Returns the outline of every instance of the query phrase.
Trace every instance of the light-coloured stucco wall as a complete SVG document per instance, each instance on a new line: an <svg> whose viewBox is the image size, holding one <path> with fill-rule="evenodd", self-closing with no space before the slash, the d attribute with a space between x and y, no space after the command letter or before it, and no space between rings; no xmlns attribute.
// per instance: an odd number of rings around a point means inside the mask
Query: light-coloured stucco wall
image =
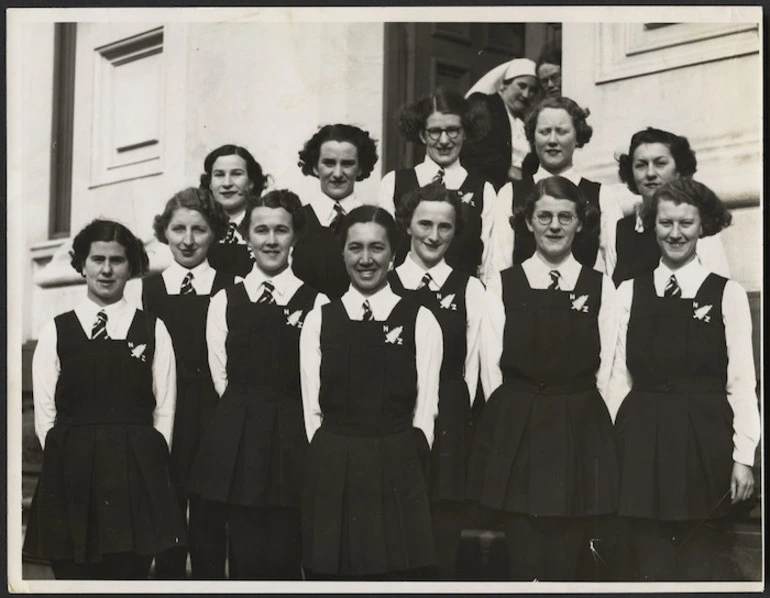
<svg viewBox="0 0 770 598"><path fill-rule="evenodd" d="M750 292L762 288L762 226L760 202L762 183L761 137L762 133L762 74L760 57L757 53L706 62L599 84L595 83L599 60L597 44L599 25L583 23L563 23L563 93L590 110L589 122L594 130L590 143L576 153L576 162L589 178L606 183L618 183L616 154L627 152L632 133L650 126L687 136L698 158L698 168L695 178L712 188L733 210L734 224L722 233L732 276Z"/></svg>

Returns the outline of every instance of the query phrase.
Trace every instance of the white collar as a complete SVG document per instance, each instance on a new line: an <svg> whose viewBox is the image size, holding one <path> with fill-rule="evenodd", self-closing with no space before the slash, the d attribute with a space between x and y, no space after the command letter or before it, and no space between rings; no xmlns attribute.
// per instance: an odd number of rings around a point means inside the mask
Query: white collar
<svg viewBox="0 0 770 598"><path fill-rule="evenodd" d="M577 186L581 182L582 177L573 166L572 166L558 175L567 179ZM541 165L533 176L533 179L536 183L544 179L555 176L544 169Z"/></svg>
<svg viewBox="0 0 770 598"><path fill-rule="evenodd" d="M175 261L165 270L168 272L175 278L179 278L180 282L188 273L192 273L194 279L205 276L212 268L206 258L204 261L194 267L189 269Z"/></svg>
<svg viewBox="0 0 770 598"><path fill-rule="evenodd" d="M315 195L310 201L311 206L323 226L327 226L332 222L336 215L334 206L338 204L342 209L345 214L364 204L356 195L355 190L348 196L341 200L336 201L327 196L319 189Z"/></svg>
<svg viewBox="0 0 770 598"><path fill-rule="evenodd" d="M528 277L531 275L542 281L550 280L550 271L557 270L564 283L563 287L566 289L574 289L580 274L582 267L571 253L561 264L555 266L548 263L536 252L536 253L522 263L522 267L525 271Z"/></svg>
<svg viewBox="0 0 770 598"><path fill-rule="evenodd" d="M113 318L120 317L129 309L135 309L126 301L125 296L115 303L105 306L101 306L87 297L78 304L77 309L84 315L86 320L95 320L96 316L100 311L104 311L107 315L108 321Z"/></svg>
<svg viewBox="0 0 770 598"><path fill-rule="evenodd" d="M405 288L412 290L417 288L425 274L430 274L432 281L429 287L433 290L439 290L444 284L451 273L453 269L443 259L437 264L428 270L424 270L415 260L410 250L401 266L396 268L396 272Z"/></svg>
<svg viewBox="0 0 770 598"><path fill-rule="evenodd" d="M298 279L294 274L290 266L274 277L270 278L263 273L255 263L251 271L243 280L248 293L252 297L258 297L257 293L262 285L268 280L273 284L275 291L280 297L284 297L289 289L293 289Z"/></svg>
<svg viewBox="0 0 770 598"><path fill-rule="evenodd" d="M243 210L239 212L236 216L232 217L229 218L229 221L235 223L237 227L238 226L241 226L240 225L243 220L245 216L246 209L244 208Z"/></svg>

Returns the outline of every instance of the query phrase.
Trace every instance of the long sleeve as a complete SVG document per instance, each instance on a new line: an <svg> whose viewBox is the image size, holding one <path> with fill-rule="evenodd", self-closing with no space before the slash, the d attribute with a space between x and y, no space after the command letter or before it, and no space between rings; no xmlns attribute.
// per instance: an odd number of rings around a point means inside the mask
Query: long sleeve
<svg viewBox="0 0 770 598"><path fill-rule="evenodd" d="M440 326L430 310L421 307L418 312L415 325L416 362L417 378L417 397L413 420L413 426L422 430L430 447L433 443L435 419L438 414L439 388L440 371L443 357L443 338Z"/></svg>
<svg viewBox="0 0 770 598"><path fill-rule="evenodd" d="M482 320L485 309L486 300L484 287L478 279L470 278L466 290L466 351L464 377L469 391L471 406L476 393L479 378Z"/></svg>
<svg viewBox="0 0 770 598"><path fill-rule="evenodd" d="M697 245L697 255L702 265L708 270L726 278L730 278L730 270L727 257L722 240L722 233L717 234L699 239Z"/></svg>
<svg viewBox="0 0 770 598"><path fill-rule="evenodd" d="M299 341L300 359L300 375L304 420L308 441L311 441L315 433L322 424L322 416L319 399L320 389L320 374L321 358L320 337L322 317L321 305L317 305L305 318Z"/></svg>
<svg viewBox="0 0 770 598"><path fill-rule="evenodd" d="M632 387L632 379L626 362L627 350L626 344L631 305L633 297L633 281L625 281L618 287L616 295L616 343L615 354L612 361L612 368L607 393L604 397L611 416L614 421L621 404Z"/></svg>
<svg viewBox="0 0 770 598"><path fill-rule="evenodd" d="M57 351L57 335L55 323L51 321L42 329L34 352L32 364L33 392L34 420L35 433L44 449L47 432L53 427L56 419L55 392L60 370L60 363Z"/></svg>
<svg viewBox="0 0 770 598"><path fill-rule="evenodd" d="M602 291L601 304L598 316L598 325L600 341L600 365L597 374L597 389L607 403L609 396L609 386L617 343L617 326L618 320L617 291L611 279L605 275L602 282Z"/></svg>
<svg viewBox="0 0 770 598"><path fill-rule="evenodd" d="M497 195L493 187L489 182L485 182L483 194L483 208L481 216L481 221L482 225L481 232L481 238L483 245L482 259L478 274L482 280L486 280L488 269L490 266L492 231L494 222L495 210L497 206Z"/></svg>
<svg viewBox="0 0 770 598"><path fill-rule="evenodd" d="M502 384L503 378L500 366L500 359L502 355L503 343L503 336L506 320L505 311L502 299L500 275L496 274L490 282L490 287L485 294L485 303L486 307L482 316L482 328L480 348L480 376L485 399L488 400L494 390Z"/></svg>
<svg viewBox="0 0 770 598"><path fill-rule="evenodd" d="M155 396L156 404L153 414L154 427L163 435L170 450L172 445L173 424L176 406L176 396L177 388L175 355L171 338L164 324L160 319L156 319L155 334L155 351L152 368L153 384L153 391Z"/></svg>
<svg viewBox="0 0 770 598"><path fill-rule="evenodd" d="M226 292L222 289L210 301L207 318L206 333L209 367L216 392L221 398L227 387L227 360L226 343L228 331L226 318L227 300Z"/></svg>
<svg viewBox="0 0 770 598"><path fill-rule="evenodd" d="M733 281L728 281L725 287L722 305L728 358L726 391L728 400L733 412L734 447L733 458L735 462L750 466L754 464L755 450L760 438L760 422L756 392L756 379L752 346L752 326L750 310L747 295L741 286Z"/></svg>
<svg viewBox="0 0 770 598"><path fill-rule="evenodd" d="M513 253L514 233L509 221L512 214L512 200L513 188L509 182L501 188L497 196L492 216L493 222L491 226L490 245L487 268L485 269L483 282L488 286L499 272L511 266L513 262Z"/></svg>
<svg viewBox="0 0 770 598"><path fill-rule="evenodd" d="M395 171L391 171L384 176L380 183L378 195L378 206L388 211L391 215L395 217L394 193L395 193Z"/></svg>

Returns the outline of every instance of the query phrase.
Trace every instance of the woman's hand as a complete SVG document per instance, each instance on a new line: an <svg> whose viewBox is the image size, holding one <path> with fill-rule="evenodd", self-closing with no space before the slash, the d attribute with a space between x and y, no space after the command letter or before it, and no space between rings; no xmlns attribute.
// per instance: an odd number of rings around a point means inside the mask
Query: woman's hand
<svg viewBox="0 0 770 598"><path fill-rule="evenodd" d="M754 478L752 470L749 466L735 462L733 466L730 485L731 499L732 504L748 499L752 496L754 489Z"/></svg>

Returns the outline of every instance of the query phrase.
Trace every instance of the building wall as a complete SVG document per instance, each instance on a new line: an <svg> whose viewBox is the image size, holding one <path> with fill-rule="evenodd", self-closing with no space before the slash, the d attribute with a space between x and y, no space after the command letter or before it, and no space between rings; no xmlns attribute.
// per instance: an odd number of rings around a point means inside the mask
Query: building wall
<svg viewBox="0 0 770 598"><path fill-rule="evenodd" d="M384 27L382 23L176 23L164 25L164 51L166 58L160 113L163 147L159 173L106 184L95 184L93 168L95 114L100 114L97 70L98 48L152 29L157 23L126 24L88 23L78 25L71 232L75 233L92 218L102 216L120 220L146 241L153 269L160 269L170 261L168 249L152 240L152 219L176 190L197 185L206 153L224 143L245 145L273 178L273 186L295 190L302 198L319 185L317 179L303 177L297 165L297 152L320 125L335 122L354 123L368 130L377 140L382 139ZM41 326L56 314L68 310L83 296L82 281L69 265L68 250L72 239L47 241L49 199L53 41L53 25L33 25L22 36L25 49L19 57L26 105L20 114L24 141L22 195L25 199L24 225L27 232L22 259L28 300L23 301L24 340L35 339ZM361 196L375 196L380 176L377 167L371 177L356 187ZM141 85L129 87L123 103L148 101ZM139 285L131 281L126 295L136 297Z"/></svg>
<svg viewBox="0 0 770 598"><path fill-rule="evenodd" d="M564 23L563 28L563 92L591 112L588 121L595 129L590 143L576 153L576 161L591 178L607 183L618 183L617 164L613 156L626 152L633 133L650 125L688 137L698 160L697 179L710 187L732 208L735 223L722 234L733 277L749 291L759 290L762 285L762 227L760 199L762 177L761 144L762 116L761 94L762 76L758 32L753 33L756 37L756 51L743 55L725 57L662 71L641 74L598 84L602 56L600 24ZM726 49L735 35L700 42L700 49L690 42L694 52L703 52L703 60L712 58L717 43ZM744 32L745 40L734 52L745 52L752 47L752 32Z"/></svg>

